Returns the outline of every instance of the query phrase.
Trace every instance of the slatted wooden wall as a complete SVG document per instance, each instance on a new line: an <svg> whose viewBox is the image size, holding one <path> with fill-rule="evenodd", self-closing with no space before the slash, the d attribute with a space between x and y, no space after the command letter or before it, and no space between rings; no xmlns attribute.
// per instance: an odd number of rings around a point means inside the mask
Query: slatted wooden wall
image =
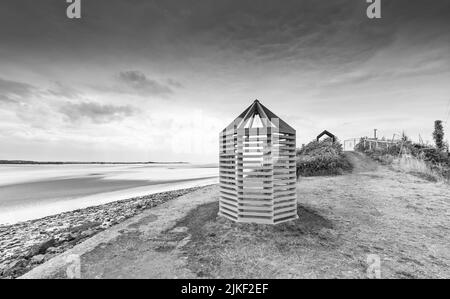
<svg viewBox="0 0 450 299"><path fill-rule="evenodd" d="M280 125L279 119L275 117L268 117L265 112L269 111L271 115L276 116L256 101L246 112L245 117L236 119L233 123L220 133L220 202L219 215L223 216L237 222L247 222L267 224L275 224L295 219L297 218L296 177L295 150L295 131L285 124ZM247 119L253 117L256 112L261 118L264 126L257 128L245 127Z"/></svg>

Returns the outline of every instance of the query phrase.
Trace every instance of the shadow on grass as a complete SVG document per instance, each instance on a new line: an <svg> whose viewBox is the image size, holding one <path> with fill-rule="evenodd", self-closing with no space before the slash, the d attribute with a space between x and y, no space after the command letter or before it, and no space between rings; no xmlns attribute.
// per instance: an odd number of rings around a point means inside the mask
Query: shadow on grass
<svg viewBox="0 0 450 299"><path fill-rule="evenodd" d="M318 213L318 212L311 208L306 206L298 205L297 212L299 218L293 221L283 223L276 225L253 224L249 223L236 223L226 220L228 224L227 227L235 227L240 229L249 231L262 230L273 232L283 232L289 234L315 234L323 228L332 228L333 226L331 221ZM212 203L204 204L191 211L181 220L174 227L187 227L194 240L197 235L201 234L202 230L206 229L205 224L214 221L222 223L224 219L217 216L219 208L219 202L214 202Z"/></svg>
<svg viewBox="0 0 450 299"><path fill-rule="evenodd" d="M266 257L273 257L279 260L284 260L288 263L289 259L294 260L302 250L335 248L337 236L334 232L332 222L310 207L299 205L297 210L299 218L295 220L276 225L268 225L245 223L236 223L222 217L217 216L219 206L217 202L202 205L191 211L170 230L184 227L190 236L190 241L182 248L188 259L188 268L200 277L276 277L275 270L271 271L267 270L269 261ZM236 270L229 269L241 269L242 273Z"/></svg>

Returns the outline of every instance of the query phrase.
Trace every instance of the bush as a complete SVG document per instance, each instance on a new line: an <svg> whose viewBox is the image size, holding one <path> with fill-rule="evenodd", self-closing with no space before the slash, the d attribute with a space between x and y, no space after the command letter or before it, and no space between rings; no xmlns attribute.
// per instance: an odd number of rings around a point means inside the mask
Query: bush
<svg viewBox="0 0 450 299"><path fill-rule="evenodd" d="M328 138L321 141L313 141L297 150L297 177L302 176L334 175L339 175L352 169L351 165L343 154L342 145L338 142L333 142Z"/></svg>

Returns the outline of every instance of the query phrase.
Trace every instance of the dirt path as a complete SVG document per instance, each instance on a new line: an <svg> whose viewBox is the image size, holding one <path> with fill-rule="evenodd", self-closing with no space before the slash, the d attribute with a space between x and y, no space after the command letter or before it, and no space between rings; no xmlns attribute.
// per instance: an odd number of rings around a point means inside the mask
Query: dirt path
<svg viewBox="0 0 450 299"><path fill-rule="evenodd" d="M354 166L354 173L342 176L301 178L298 184L299 220L275 226L265 226L249 224L236 224L216 216L218 207L218 190L216 186L203 189L179 198L135 218L94 241L84 250L77 249L81 259L81 277L113 278L126 277L161 278L217 277L226 278L366 278L368 254L380 257L381 278L450 278L450 189L448 185L434 183L409 175L395 172L356 153L346 153ZM44 266L27 277L65 277L64 263L50 271Z"/></svg>

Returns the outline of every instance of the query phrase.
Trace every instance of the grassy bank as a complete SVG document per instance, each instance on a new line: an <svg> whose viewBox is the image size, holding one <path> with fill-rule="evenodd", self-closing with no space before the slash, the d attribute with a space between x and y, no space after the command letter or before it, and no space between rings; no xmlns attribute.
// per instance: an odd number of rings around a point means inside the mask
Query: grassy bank
<svg viewBox="0 0 450 299"><path fill-rule="evenodd" d="M164 249L179 248L188 269L199 278L236 278L244 279L283 278L367 278L368 256L375 254L381 258L381 278L449 278L449 264L448 239L442 228L448 227L449 219L446 215L448 205L449 187L416 179L411 176L401 176L385 167L380 167L373 171L340 176L305 177L298 185L298 219L275 226L233 222L218 215L218 202L207 203L192 210L165 234L158 236L157 240L165 240L175 231L185 233L179 239L190 241L180 248L168 241Z"/></svg>
<svg viewBox="0 0 450 299"><path fill-rule="evenodd" d="M343 153L342 145L337 141L333 142L328 138L321 141L313 141L297 150L297 177L304 176L338 175L351 171L352 167L351 165Z"/></svg>
<svg viewBox="0 0 450 299"><path fill-rule="evenodd" d="M356 150L361 152L384 165L389 165L395 170L412 174L426 179L432 181L450 181L450 157L447 152L441 151L433 147L423 145L414 143L408 140L406 136L405 138L394 145L389 146L389 148L369 148L368 144L364 145L363 141L359 142L356 147Z"/></svg>

